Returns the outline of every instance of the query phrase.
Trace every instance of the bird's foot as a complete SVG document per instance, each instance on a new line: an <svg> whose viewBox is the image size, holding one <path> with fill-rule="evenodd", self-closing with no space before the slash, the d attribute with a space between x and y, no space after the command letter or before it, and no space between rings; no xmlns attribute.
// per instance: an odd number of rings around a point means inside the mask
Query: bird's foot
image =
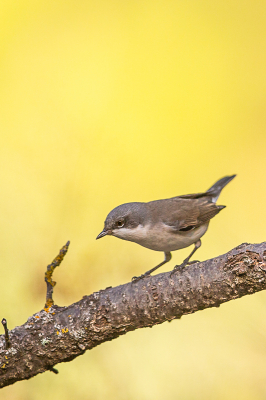
<svg viewBox="0 0 266 400"><path fill-rule="evenodd" d="M201 261L196 260L192 261L188 261L184 260L181 265L176 265L172 271L171 270L170 277L172 277L172 276L177 270L181 271L182 270L188 265L194 264L199 262Z"/></svg>
<svg viewBox="0 0 266 400"><path fill-rule="evenodd" d="M187 265L189 265L201 262L199 260L196 260L192 261L187 262L186 266Z"/></svg>
<svg viewBox="0 0 266 400"><path fill-rule="evenodd" d="M179 265L176 265L172 271L171 270L170 277L172 277L172 276L175 272L179 270L180 271L184 268L187 264L186 265L183 261L183 263Z"/></svg>
<svg viewBox="0 0 266 400"><path fill-rule="evenodd" d="M132 283L138 282L140 280L150 275L151 274L143 274L137 277L135 275L132 279Z"/></svg>

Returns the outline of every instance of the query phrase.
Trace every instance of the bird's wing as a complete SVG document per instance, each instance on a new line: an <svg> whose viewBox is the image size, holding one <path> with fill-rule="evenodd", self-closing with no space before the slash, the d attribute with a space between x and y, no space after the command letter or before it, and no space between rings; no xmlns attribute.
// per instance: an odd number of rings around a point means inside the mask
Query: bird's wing
<svg viewBox="0 0 266 400"><path fill-rule="evenodd" d="M181 197L179 198L174 198L167 208L167 210L162 217L163 223L169 227L172 232L184 231L188 231L206 223L223 209L226 206L218 206L210 201L209 202L209 198L201 198L197 199L193 198L188 199L188 198Z"/></svg>

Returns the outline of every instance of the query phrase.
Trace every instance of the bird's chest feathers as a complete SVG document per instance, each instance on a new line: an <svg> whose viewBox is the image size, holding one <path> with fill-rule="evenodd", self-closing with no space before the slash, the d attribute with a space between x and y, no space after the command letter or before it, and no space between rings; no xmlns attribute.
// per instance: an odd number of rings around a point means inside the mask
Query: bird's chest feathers
<svg viewBox="0 0 266 400"><path fill-rule="evenodd" d="M124 240L132 241L141 244L140 242L146 239L149 235L150 229L149 231L149 226L138 225L136 228L122 228L114 230L113 231L113 235Z"/></svg>
<svg viewBox="0 0 266 400"><path fill-rule="evenodd" d="M157 251L172 251L184 248L189 246L197 241L206 231L208 227L208 223L190 231L182 232L171 232L167 226L162 223L153 226L147 225L139 225L135 228L131 229L123 228L117 229L113 231L113 235L124 240L135 242L147 248Z"/></svg>

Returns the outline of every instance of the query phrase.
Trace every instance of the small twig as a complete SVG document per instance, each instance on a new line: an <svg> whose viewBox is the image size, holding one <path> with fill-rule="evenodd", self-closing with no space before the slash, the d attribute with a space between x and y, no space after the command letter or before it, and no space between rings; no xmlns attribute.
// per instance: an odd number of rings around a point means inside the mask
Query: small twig
<svg viewBox="0 0 266 400"><path fill-rule="evenodd" d="M7 326L7 321L4 317L2 320L3 321L1 321L5 331L5 335L6 349L8 349L11 345L9 337L9 334Z"/></svg>
<svg viewBox="0 0 266 400"><path fill-rule="evenodd" d="M53 297L52 299L53 291L53 287L55 286L56 282L52 280L52 275L56 267L59 266L63 259L68 249L70 242L71 241L68 241L65 246L63 246L56 258L52 261L52 263L47 266L47 270L45 273L45 281L47 285L47 290L45 308L47 311L54 304Z"/></svg>
<svg viewBox="0 0 266 400"><path fill-rule="evenodd" d="M48 371L54 372L52 373L58 374L59 372L56 368L52 367L48 369L50 370Z"/></svg>

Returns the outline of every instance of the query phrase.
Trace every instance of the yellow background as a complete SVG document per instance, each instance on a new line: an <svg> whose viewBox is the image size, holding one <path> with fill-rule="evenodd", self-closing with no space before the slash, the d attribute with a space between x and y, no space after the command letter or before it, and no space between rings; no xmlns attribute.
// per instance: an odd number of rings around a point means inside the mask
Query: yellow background
<svg viewBox="0 0 266 400"><path fill-rule="evenodd" d="M94 241L108 212L119 204L132 201L146 201L206 190L219 178L234 173L239 174L223 191L218 203L227 206L211 223L196 257L202 260L222 254L243 242L261 242L265 240L266 210L266 1L164 0L125 1L19 0L1 2L0 45L0 251L1 273L0 290L1 318L6 317L10 329L25 322L28 317L42 308L45 300L44 271L67 240L71 241L69 252L54 277L57 282L54 297L57 304L67 305L94 291L126 282L160 262L164 255L112 237ZM69 363L58 365L59 376L48 372L1 390L0 399L41 400L45 398L86 400L233 399L249 400L266 399L266 293L260 293L159 326L136 331L104 344ZM172 261L161 270L170 270L186 256L191 249L174 252Z"/></svg>

